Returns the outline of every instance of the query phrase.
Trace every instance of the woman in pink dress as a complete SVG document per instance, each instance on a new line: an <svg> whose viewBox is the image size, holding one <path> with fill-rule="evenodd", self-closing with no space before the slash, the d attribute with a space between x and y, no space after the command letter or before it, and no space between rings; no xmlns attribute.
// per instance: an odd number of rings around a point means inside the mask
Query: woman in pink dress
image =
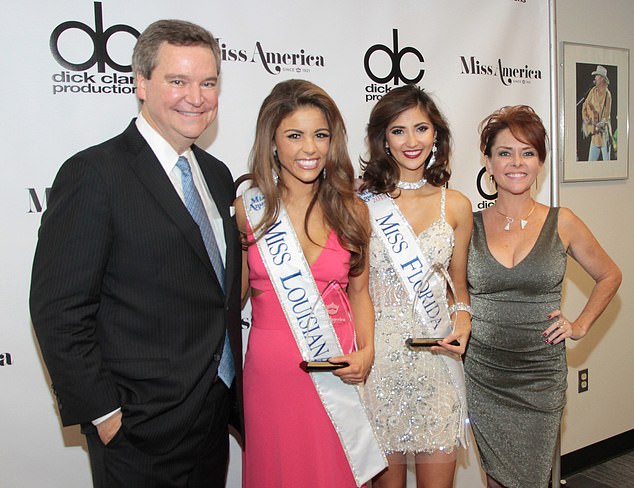
<svg viewBox="0 0 634 488"><path fill-rule="evenodd" d="M238 225L245 238L243 258L243 297L251 296L252 322L244 368L245 426L245 450L243 460L243 488L341 488L358 486L345 449L314 384L316 375L337 375L336 383L352 390L364 382L373 361L373 337L374 315L368 291L367 246L370 232L367 209L353 192L353 168L347 153L345 127L335 103L322 89L307 81L289 80L277 85L264 101L259 113L250 163L257 197L240 196L235 205ZM288 227L313 278L320 294L334 281L347 291L355 325L348 335L356 333L356 351L329 357L332 363L349 364L332 372L306 373L299 366L303 359L297 340L267 270L278 257L282 261L287 246L262 234L278 225L280 216L287 216ZM272 261L267 265L257 241L267 241L273 251ZM257 205L263 209L261 221L254 223L247 207ZM333 324L342 343L349 338Z"/></svg>

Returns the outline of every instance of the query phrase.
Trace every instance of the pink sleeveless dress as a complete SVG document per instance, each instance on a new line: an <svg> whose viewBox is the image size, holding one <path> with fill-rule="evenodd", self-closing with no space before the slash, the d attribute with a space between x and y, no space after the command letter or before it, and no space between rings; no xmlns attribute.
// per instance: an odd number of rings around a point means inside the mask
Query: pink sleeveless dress
<svg viewBox="0 0 634 488"><path fill-rule="evenodd" d="M300 369L301 356L256 245L248 247L249 280L252 288L264 292L251 298L252 310L252 323L244 365L244 384L245 448L243 459L243 488L343 488L356 486L352 473L337 434L316 392L309 374ZM339 243L336 235L332 230L326 245L311 268L318 288L322 293L331 280L338 280L343 287L347 287L350 255Z"/></svg>

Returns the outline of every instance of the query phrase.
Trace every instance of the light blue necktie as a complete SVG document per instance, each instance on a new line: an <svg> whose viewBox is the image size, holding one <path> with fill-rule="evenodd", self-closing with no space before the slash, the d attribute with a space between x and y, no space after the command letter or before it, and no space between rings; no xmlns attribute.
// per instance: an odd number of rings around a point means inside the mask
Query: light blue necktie
<svg viewBox="0 0 634 488"><path fill-rule="evenodd" d="M195 186L188 160L184 156L180 156L176 165L181 172L182 183L185 205L195 222L198 224L205 247L209 256L212 265L224 292L225 270L220 252L206 211L199 193ZM230 388L235 375L235 370L227 331L225 337L223 350L218 369L218 377Z"/></svg>

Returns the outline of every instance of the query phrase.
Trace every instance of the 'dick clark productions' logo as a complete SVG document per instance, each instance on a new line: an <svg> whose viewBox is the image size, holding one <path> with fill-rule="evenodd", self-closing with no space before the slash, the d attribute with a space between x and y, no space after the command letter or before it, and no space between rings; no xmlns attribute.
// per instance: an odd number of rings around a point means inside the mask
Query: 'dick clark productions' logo
<svg viewBox="0 0 634 488"><path fill-rule="evenodd" d="M364 68L367 75L374 83L367 85L364 92L366 102L375 102L395 86L402 84L416 84L420 82L425 74L423 54L417 49L411 46L399 47L399 33L397 29L392 29L392 45L388 46L384 44L375 44L369 47L364 56Z"/></svg>
<svg viewBox="0 0 634 488"><path fill-rule="evenodd" d="M495 204L498 194L493 182L488 177L485 166L478 173L476 180L476 188L482 200L476 205L479 210L485 209Z"/></svg>
<svg viewBox="0 0 634 488"><path fill-rule="evenodd" d="M129 61L133 45L140 34L138 30L128 25L118 24L105 28L101 2L94 2L94 27L76 20L65 21L55 27L51 34L49 42L51 53L59 65L64 69L52 75L52 94L73 94L77 93L98 94L131 94L135 92L134 80L131 74L132 68L130 63L125 64L117 61L117 55Z"/></svg>

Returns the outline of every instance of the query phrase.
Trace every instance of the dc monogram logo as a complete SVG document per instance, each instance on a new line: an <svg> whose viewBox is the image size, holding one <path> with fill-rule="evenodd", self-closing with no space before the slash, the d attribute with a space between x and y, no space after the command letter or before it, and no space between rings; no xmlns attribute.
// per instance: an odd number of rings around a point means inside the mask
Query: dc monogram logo
<svg viewBox="0 0 634 488"><path fill-rule="evenodd" d="M488 193L485 189L483 183L483 178L487 178L486 173L486 168L483 167L479 172L477 178L476 182L477 190L481 197L487 200L493 200L497 199L498 195L497 191L493 193Z"/></svg>
<svg viewBox="0 0 634 488"><path fill-rule="evenodd" d="M401 81L406 84L416 84L424 77L425 70L421 68L416 76L412 78L407 78L401 70L401 66L402 60L405 55L410 54L416 57L421 65L424 63L424 58L420 51L411 46L405 47L399 50L398 41L398 30L393 28L393 50L387 46L382 44L376 44L370 47L366 52L364 58L364 67L367 74L374 82L382 84L388 83L392 79L395 86ZM370 66L370 59L377 51L381 51L385 53L389 56L391 63L391 71L384 77L377 76L372 70Z"/></svg>
<svg viewBox="0 0 634 488"><path fill-rule="evenodd" d="M87 25L78 21L69 21L61 23L52 31L50 39L50 48L54 57L59 64L70 70L77 71L81 71L86 70L97 64L99 73L104 73L106 64L114 70L121 72L132 72L132 65L122 65L115 62L108 53L107 48L108 41L112 35L118 32L126 32L138 39L140 32L130 26L122 24L113 25L104 31L101 2L94 2L95 30ZM93 45L93 52L90 58L86 61L82 63L72 63L66 60L59 51L58 42L61 35L69 29L78 29L86 33L91 38Z"/></svg>

